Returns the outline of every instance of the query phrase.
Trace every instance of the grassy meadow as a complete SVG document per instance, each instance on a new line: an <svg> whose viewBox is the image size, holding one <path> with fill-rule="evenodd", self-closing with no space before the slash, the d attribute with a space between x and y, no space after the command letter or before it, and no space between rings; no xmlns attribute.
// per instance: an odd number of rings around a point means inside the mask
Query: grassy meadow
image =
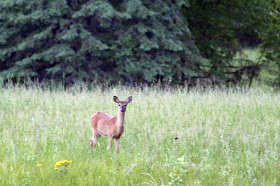
<svg viewBox="0 0 280 186"><path fill-rule="evenodd" d="M37 87L29 88L9 86L0 90L0 185L146 185L280 185L280 94L253 89L248 91L238 90L223 91L219 90L209 90L205 92L194 90L189 92L185 89L161 90L156 88L130 89L123 87L112 88L103 92L99 87L91 90L79 86L73 87L68 90L43 90ZM88 143L92 135L90 123L90 116L98 111L103 111L111 115L117 115L117 104L112 101L115 94L123 101L129 96L133 96L133 101L128 105L125 121L125 131L121 139L119 153L107 151L108 139L102 136L98 141L97 148L93 153ZM58 170L54 170L54 165L61 160L70 160L70 164L60 166Z"/></svg>

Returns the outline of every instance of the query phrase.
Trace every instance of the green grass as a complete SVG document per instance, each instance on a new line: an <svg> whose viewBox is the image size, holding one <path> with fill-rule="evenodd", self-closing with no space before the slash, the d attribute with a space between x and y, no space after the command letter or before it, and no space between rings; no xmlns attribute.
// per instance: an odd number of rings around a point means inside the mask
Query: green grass
<svg viewBox="0 0 280 186"><path fill-rule="evenodd" d="M162 91L156 88L132 89L127 90L123 87L113 88L103 92L98 88L91 91L75 87L67 91L51 91L35 88L10 87L0 90L0 185L124 185L147 184L158 185L162 184L211 185L279 185L280 179L279 171L280 167L279 156L280 138L280 97L278 93L265 92L255 89L248 92L242 91L210 91L206 92L194 91L188 92L184 89L179 89ZM108 139L104 137L99 139L96 151L92 152L89 145L89 140L91 136L90 119L91 115L98 111L103 111L112 115L117 113L117 106L112 99L115 94L123 101L132 94L133 100L127 109L124 133L121 140L120 153L107 151ZM58 161L67 159L73 161L65 170L54 171L54 164ZM175 136L179 138L175 144L174 140ZM36 164L43 164L39 168Z"/></svg>

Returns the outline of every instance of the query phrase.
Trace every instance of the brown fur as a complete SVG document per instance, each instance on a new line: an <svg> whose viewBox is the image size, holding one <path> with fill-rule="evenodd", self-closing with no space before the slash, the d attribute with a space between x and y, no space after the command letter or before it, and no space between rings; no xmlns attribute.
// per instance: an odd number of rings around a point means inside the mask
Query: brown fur
<svg viewBox="0 0 280 186"><path fill-rule="evenodd" d="M132 101L132 97L131 96L125 101L119 101L119 99L115 96L114 95L113 99L118 105L119 109L118 110L118 115L116 116L111 116L103 112L98 112L91 117L91 124L92 128L93 136L90 141L91 141L91 144L92 148L95 148L98 139L101 135L103 136L107 136L109 139L109 147L112 152L112 140L116 138L116 149L118 153L119 151L119 144L120 138L122 135L124 131L124 121L126 108L127 104L131 102Z"/></svg>

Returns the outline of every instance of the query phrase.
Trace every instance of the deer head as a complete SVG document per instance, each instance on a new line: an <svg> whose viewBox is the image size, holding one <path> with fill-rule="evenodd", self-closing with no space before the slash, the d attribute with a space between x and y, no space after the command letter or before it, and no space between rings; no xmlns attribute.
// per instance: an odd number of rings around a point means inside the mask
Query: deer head
<svg viewBox="0 0 280 186"><path fill-rule="evenodd" d="M118 97L116 96L114 96L113 99L118 105L119 109L120 112L124 113L126 110L126 108L129 102L130 103L132 100L132 96L129 96L126 101L119 101Z"/></svg>

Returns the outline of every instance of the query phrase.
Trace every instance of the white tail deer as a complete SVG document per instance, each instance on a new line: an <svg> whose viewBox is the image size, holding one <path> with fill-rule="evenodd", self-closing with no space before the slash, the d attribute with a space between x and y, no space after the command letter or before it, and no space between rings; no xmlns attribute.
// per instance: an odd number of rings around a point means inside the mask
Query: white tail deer
<svg viewBox="0 0 280 186"><path fill-rule="evenodd" d="M93 149L95 148L97 141L100 136L107 136L109 139L109 147L112 152L112 143L113 139L116 139L116 149L118 153L119 151L119 146L120 138L124 131L124 121L126 108L128 103L132 102L132 96L128 97L126 101L119 101L118 97L114 95L113 99L118 105L118 115L116 116L111 116L103 112L98 112L91 117L91 124L92 128L93 136L90 141Z"/></svg>

